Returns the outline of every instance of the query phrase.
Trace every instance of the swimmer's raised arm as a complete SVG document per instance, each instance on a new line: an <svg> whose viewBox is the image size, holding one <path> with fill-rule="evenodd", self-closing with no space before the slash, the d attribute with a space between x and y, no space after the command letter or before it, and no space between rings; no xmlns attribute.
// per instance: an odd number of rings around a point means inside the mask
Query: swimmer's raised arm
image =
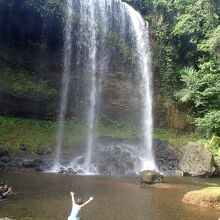
<svg viewBox="0 0 220 220"><path fill-rule="evenodd" d="M71 197L72 201L72 204L75 204L74 193L72 192L70 192Z"/></svg>
<svg viewBox="0 0 220 220"><path fill-rule="evenodd" d="M83 204L79 206L82 207L84 206L93 200L93 197L91 197Z"/></svg>

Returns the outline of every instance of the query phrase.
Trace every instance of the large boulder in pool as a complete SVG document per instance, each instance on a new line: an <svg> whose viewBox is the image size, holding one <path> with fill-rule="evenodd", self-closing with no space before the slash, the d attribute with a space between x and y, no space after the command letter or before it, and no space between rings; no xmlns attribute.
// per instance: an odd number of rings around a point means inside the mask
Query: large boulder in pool
<svg viewBox="0 0 220 220"><path fill-rule="evenodd" d="M93 163L99 173L106 174L122 174L135 173L138 169L140 166L140 160L138 154L132 146L123 144L118 144L114 145L111 145L100 151L95 154L93 159Z"/></svg>
<svg viewBox="0 0 220 220"><path fill-rule="evenodd" d="M141 172L140 173L140 179L141 185L151 184L160 183L164 182L164 177L159 173L153 170L145 170Z"/></svg>
<svg viewBox="0 0 220 220"><path fill-rule="evenodd" d="M214 210L220 211L220 187L208 187L201 190L192 191L185 194L182 201L185 203L202 207L211 208L216 209Z"/></svg>
<svg viewBox="0 0 220 220"><path fill-rule="evenodd" d="M185 153L184 154L180 162L180 169L183 171L184 175L196 176L201 177L208 177L212 175L214 173L215 169L213 161L213 157L211 152L200 145L196 143L192 142L189 142L186 147Z"/></svg>

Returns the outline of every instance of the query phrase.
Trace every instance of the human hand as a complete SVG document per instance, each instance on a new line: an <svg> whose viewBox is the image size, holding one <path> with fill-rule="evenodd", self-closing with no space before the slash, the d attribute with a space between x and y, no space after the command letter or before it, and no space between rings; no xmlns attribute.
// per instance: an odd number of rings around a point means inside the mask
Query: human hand
<svg viewBox="0 0 220 220"><path fill-rule="evenodd" d="M74 196L74 194L71 190L70 195L73 196Z"/></svg>
<svg viewBox="0 0 220 220"><path fill-rule="evenodd" d="M88 199L92 201L93 199L93 197L91 197Z"/></svg>

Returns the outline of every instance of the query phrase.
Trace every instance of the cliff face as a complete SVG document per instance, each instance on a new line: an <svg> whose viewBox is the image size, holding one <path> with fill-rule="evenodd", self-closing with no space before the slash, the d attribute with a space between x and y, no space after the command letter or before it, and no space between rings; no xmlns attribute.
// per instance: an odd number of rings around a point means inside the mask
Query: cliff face
<svg viewBox="0 0 220 220"><path fill-rule="evenodd" d="M42 1L18 0L14 1L2 0L0 3L0 105L0 114L43 119L56 119L59 111L60 94L63 68L63 34L64 18L62 6L62 1ZM103 73L100 69L96 74L100 76L99 81L102 91L99 95L99 111L101 116L106 116L115 120L128 122L139 124L141 113L141 97L138 91L138 82L126 51L126 45L122 45L119 38L113 34L109 35L111 52L108 58L109 62L109 68ZM72 49L73 53L70 83L70 87L68 97L67 117L83 117L88 105L87 89L89 80L82 66L76 66L77 58L77 43L74 34ZM74 26L74 33L77 32L79 25L75 15Z"/></svg>

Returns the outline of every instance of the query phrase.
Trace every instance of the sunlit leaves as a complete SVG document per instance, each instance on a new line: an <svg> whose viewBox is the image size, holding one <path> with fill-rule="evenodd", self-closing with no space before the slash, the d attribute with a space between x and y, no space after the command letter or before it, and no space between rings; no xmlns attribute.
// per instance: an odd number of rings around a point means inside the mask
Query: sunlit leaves
<svg viewBox="0 0 220 220"><path fill-rule="evenodd" d="M212 54L217 56L220 61L220 25L218 26L214 29L212 31L210 34L209 38L207 40L203 40L199 46L199 49L205 52L208 52Z"/></svg>
<svg viewBox="0 0 220 220"><path fill-rule="evenodd" d="M196 126L204 133L208 136L210 136L212 133L220 135L220 110L210 110L203 116L205 117L200 118L196 118L195 121Z"/></svg>

